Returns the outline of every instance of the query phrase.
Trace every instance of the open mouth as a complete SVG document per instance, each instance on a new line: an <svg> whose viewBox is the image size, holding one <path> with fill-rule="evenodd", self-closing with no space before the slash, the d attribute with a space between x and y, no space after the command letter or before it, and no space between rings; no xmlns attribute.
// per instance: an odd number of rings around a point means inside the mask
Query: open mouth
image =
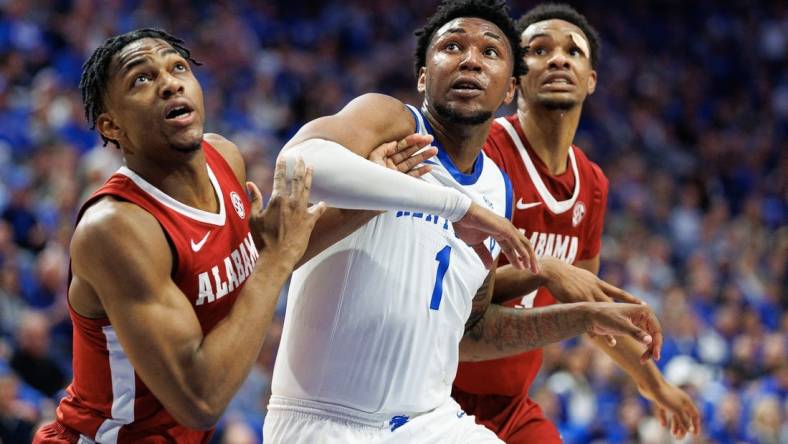
<svg viewBox="0 0 788 444"><path fill-rule="evenodd" d="M192 113L192 109L186 105L182 105L171 108L165 115L165 118L169 120L174 119L180 119L188 117Z"/></svg>
<svg viewBox="0 0 788 444"><path fill-rule="evenodd" d="M478 82L474 80L470 79L462 79L454 82L451 87L453 90L466 91L479 91L483 90L482 85Z"/></svg>
<svg viewBox="0 0 788 444"><path fill-rule="evenodd" d="M543 85L575 85L571 78L565 75L550 75L543 81Z"/></svg>

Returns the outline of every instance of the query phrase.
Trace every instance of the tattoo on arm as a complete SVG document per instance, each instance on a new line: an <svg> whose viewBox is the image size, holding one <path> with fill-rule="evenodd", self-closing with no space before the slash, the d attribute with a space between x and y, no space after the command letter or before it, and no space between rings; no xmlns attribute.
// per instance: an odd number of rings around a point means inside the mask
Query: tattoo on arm
<svg viewBox="0 0 788 444"><path fill-rule="evenodd" d="M472 301L472 307L470 315L465 325L465 332L468 333L482 318L490 303L492 297L495 278L495 269L493 269L487 276L481 286L478 290Z"/></svg>
<svg viewBox="0 0 788 444"><path fill-rule="evenodd" d="M469 328L461 343L462 359L469 361L495 359L518 354L584 333L587 328L586 314L574 304L563 304L531 309L515 309L493 304L489 306Z"/></svg>

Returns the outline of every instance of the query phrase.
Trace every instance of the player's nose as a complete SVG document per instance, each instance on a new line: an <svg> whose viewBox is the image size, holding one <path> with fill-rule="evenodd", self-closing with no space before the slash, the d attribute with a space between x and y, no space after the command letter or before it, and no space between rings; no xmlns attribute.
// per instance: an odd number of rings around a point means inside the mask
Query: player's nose
<svg viewBox="0 0 788 444"><path fill-rule="evenodd" d="M183 82L179 78L168 72L163 72L158 79L160 79L159 92L160 96L165 99L177 94L183 93L184 87Z"/></svg>
<svg viewBox="0 0 788 444"><path fill-rule="evenodd" d="M482 54L479 50L473 47L469 47L463 54L462 57L463 57L460 65L460 69L470 70L475 71L481 71L482 66L481 61Z"/></svg>
<svg viewBox="0 0 788 444"><path fill-rule="evenodd" d="M552 68L569 68L569 59L564 51L560 49L553 51L548 61L548 66Z"/></svg>

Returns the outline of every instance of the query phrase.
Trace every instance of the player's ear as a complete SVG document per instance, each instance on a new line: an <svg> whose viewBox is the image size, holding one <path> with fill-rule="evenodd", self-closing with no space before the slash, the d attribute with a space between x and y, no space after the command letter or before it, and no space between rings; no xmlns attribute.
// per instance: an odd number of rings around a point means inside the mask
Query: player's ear
<svg viewBox="0 0 788 444"><path fill-rule="evenodd" d="M597 74L595 70L592 70L589 75L587 83L587 87L588 95L592 95L594 92L596 87L597 81Z"/></svg>
<svg viewBox="0 0 788 444"><path fill-rule="evenodd" d="M422 66L419 70L418 76L417 87L418 92L423 93L426 91L426 67Z"/></svg>
<svg viewBox="0 0 788 444"><path fill-rule="evenodd" d="M99 115L96 120L96 128L103 137L110 140L117 141L121 140L125 134L122 128L118 126L112 115L107 112L104 112Z"/></svg>
<svg viewBox="0 0 788 444"><path fill-rule="evenodd" d="M116 140L121 136L122 130L116 123L113 117L109 113L105 112L99 115L96 120L96 127L100 134L107 139Z"/></svg>
<svg viewBox="0 0 788 444"><path fill-rule="evenodd" d="M516 77L511 77L509 86L508 87L506 95L504 99L504 104L510 104L514 98L517 91L517 81Z"/></svg>

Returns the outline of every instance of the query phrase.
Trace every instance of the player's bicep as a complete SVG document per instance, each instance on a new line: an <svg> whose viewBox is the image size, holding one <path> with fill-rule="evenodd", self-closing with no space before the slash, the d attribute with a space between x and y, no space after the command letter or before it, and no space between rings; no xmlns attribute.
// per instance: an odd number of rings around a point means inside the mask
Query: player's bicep
<svg viewBox="0 0 788 444"><path fill-rule="evenodd" d="M187 299L170 277L172 258L164 233L154 218L137 207L125 212L131 204L116 203L86 214L76 231L72 243L72 256L73 272L88 283L97 294L123 349L134 368L146 383L166 405L175 389L187 386L184 371L193 352L201 343L202 333L195 313Z"/></svg>
<svg viewBox="0 0 788 444"><path fill-rule="evenodd" d="M284 150L308 139L324 139L332 141L344 146L362 157L366 158L373 149L385 142L400 140L413 133L416 127L414 117L403 103L391 97L379 94L365 94L348 103L341 111L334 115L318 118L304 125L294 137L286 145Z"/></svg>
<svg viewBox="0 0 788 444"><path fill-rule="evenodd" d="M470 315L465 325L465 332L467 333L473 326L477 324L484 315L491 302L495 280L496 266L494 266L490 271L482 284L477 291L472 301L472 306Z"/></svg>

